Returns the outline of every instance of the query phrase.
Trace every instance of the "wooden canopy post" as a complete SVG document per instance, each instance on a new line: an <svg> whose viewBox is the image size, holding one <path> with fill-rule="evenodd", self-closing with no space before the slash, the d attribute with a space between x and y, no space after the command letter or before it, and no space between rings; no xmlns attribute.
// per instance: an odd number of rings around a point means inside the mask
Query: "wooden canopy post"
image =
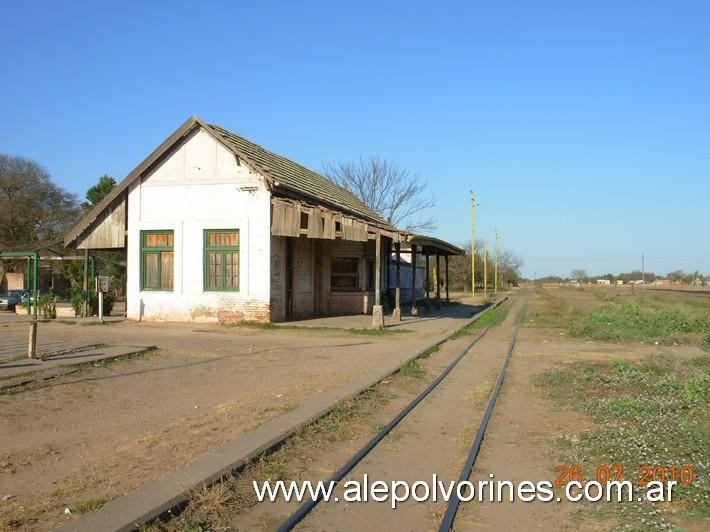
<svg viewBox="0 0 710 532"><path fill-rule="evenodd" d="M89 250L85 248L84 253L84 258L83 281L83 296L82 317L88 317L88 309L89 287Z"/></svg>
<svg viewBox="0 0 710 532"><path fill-rule="evenodd" d="M400 278L400 256L401 246L399 242L394 243L395 249L396 260L395 269L395 307L393 311L392 317L394 321L401 321L400 296Z"/></svg>
<svg viewBox="0 0 710 532"><path fill-rule="evenodd" d="M446 304L450 303L449 292L449 258L448 260L449 255L445 255L445 290Z"/></svg>
<svg viewBox="0 0 710 532"><path fill-rule="evenodd" d="M411 290L411 304L410 315L414 316L418 316L418 309L416 303L416 273L417 269L416 252L416 246L412 244L411 247L411 265L412 269Z"/></svg>
<svg viewBox="0 0 710 532"><path fill-rule="evenodd" d="M381 233L377 232L375 241L376 251L375 278L375 301L373 307L373 312L372 327L376 329L380 329L384 328L384 317L381 302L381 241Z"/></svg>
<svg viewBox="0 0 710 532"><path fill-rule="evenodd" d="M435 265L436 279L436 308L441 310L441 294L440 290L441 286L440 265L440 256L437 252L435 256L436 261Z"/></svg>
<svg viewBox="0 0 710 532"><path fill-rule="evenodd" d="M425 254L426 263L425 268L425 293L426 309L429 313L431 311L431 307L429 289L430 274L429 273L429 254Z"/></svg>

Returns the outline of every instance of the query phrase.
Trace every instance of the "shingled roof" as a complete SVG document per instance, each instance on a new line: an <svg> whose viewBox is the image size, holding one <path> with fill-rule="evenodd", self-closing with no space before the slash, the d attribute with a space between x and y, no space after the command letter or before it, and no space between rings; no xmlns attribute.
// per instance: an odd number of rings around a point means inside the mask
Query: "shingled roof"
<svg viewBox="0 0 710 532"><path fill-rule="evenodd" d="M390 227L390 223L376 213L348 190L333 183L330 179L280 155L273 153L254 143L242 137L236 135L216 125L210 124L208 127L214 135L218 136L235 154L255 165L257 169L272 179L272 183L276 191L284 189L305 195L372 222Z"/></svg>
<svg viewBox="0 0 710 532"><path fill-rule="evenodd" d="M244 160L267 179L275 195L293 196L317 204L333 208L384 228L392 229L391 224L376 213L349 191L337 185L326 177L230 132L217 125L205 123L196 116L192 116L173 133L130 173L65 236L65 245L69 246L96 221L103 212L126 191L133 182L145 175L163 161L173 148L198 129L203 129L237 157Z"/></svg>

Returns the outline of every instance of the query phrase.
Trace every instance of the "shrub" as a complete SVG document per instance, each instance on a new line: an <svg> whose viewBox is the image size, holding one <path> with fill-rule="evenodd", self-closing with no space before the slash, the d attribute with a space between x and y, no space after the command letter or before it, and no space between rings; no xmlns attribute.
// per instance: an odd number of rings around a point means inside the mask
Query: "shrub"
<svg viewBox="0 0 710 532"><path fill-rule="evenodd" d="M52 293L45 293L40 296L38 303L38 313L42 318L47 319L56 319L56 296Z"/></svg>
<svg viewBox="0 0 710 532"><path fill-rule="evenodd" d="M71 305L77 315L81 314L83 308L84 296L84 290L80 287L75 287L71 289ZM87 315L92 316L98 313L98 293L93 289L89 289L88 298ZM107 316L111 314L114 302L114 297L108 294L105 294L103 299L104 301L103 305L104 315Z"/></svg>

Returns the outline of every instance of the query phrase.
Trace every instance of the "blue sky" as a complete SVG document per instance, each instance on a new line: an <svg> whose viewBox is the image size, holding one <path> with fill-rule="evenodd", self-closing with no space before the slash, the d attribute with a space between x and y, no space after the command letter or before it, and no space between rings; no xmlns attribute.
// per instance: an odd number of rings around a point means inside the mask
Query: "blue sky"
<svg viewBox="0 0 710 532"><path fill-rule="evenodd" d="M246 2L5 2L3 8L2 80L0 102L4 125L0 130L0 152L33 158L47 168L55 182L81 196L104 172L121 179L192 113L317 170L326 162L379 154L423 176L436 200L437 236L459 244L469 239L469 190L475 190L478 199L477 236L491 238L497 226L504 246L524 258L524 275L565 275L578 266L593 274L638 269L644 252L647 271L698 270L710 275L710 8L708 2Z"/></svg>

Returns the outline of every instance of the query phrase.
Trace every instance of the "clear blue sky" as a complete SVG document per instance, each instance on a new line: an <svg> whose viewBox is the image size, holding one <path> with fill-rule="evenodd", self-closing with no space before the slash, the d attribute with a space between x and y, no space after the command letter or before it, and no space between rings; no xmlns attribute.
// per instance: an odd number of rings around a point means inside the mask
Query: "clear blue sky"
<svg viewBox="0 0 710 532"><path fill-rule="evenodd" d="M662 274L678 268L710 274L710 2L696 2L278 2L53 2L3 2L3 17L0 152L33 158L47 168L55 182L81 196L105 172L120 179L192 113L221 125L316 170L326 161L380 155L423 175L436 199L437 236L459 244L469 239L469 190L477 191L479 237L499 227L503 244L524 258L524 275L567 274L577 266L596 274L640 268L640 253L646 253L646 269Z"/></svg>

